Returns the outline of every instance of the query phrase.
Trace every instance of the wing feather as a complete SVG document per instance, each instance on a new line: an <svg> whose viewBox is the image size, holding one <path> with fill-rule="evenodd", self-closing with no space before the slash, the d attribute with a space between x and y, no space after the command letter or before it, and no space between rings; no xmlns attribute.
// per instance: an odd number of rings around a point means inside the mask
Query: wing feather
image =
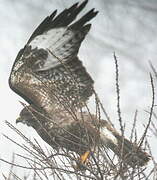
<svg viewBox="0 0 157 180"><path fill-rule="evenodd" d="M98 12L93 9L91 10L87 13L80 19L71 25L69 25L76 17L81 10L83 9L87 2L88 1L84 1L79 7L77 3L70 8L65 10L54 19L49 26L52 28L44 32L44 33L35 37L29 44L32 48L33 49L37 48L38 49L42 49L47 50L48 54L48 56L46 59L42 59L35 62L36 71L42 71L47 70L51 68L54 68L60 64L60 61L64 62L69 61L75 57L76 57L79 50L81 44L87 33L89 32L91 25L86 23L94 17L95 17Z"/></svg>
<svg viewBox="0 0 157 180"><path fill-rule="evenodd" d="M57 16L56 15L57 11L55 11L41 23L33 33L27 43L25 47L19 52L13 65L9 80L9 84L12 90L24 98L28 103L33 104L38 107L42 107L44 109L49 113L49 112L56 103L57 99L59 99L60 103L63 103L70 107L78 107L82 102L86 102L93 92L93 80L87 72L82 63L77 56L80 46L83 40L90 29L91 25L86 23L94 17L96 16L97 12L93 9L86 14L79 20L71 24L75 19L88 2L89 1L85 0L82 4L78 5L78 3L76 3L68 9L66 9Z"/></svg>
<svg viewBox="0 0 157 180"><path fill-rule="evenodd" d="M47 58L43 59L43 58L35 62L34 70L37 71L42 71L54 68L62 63L65 63L66 61L70 61L75 57L76 57L79 50L81 44L86 35L90 29L90 25L87 25L83 27L80 30L75 32L71 31L71 29L63 29L65 28L58 29L54 29L48 32L50 33L46 35L42 35L39 39L34 40L30 45L35 49L37 44L39 44L38 49L45 49L47 52ZM50 36L55 37L50 41L47 40L49 39L44 39L45 36ZM39 42L40 40L40 44Z"/></svg>
<svg viewBox="0 0 157 180"><path fill-rule="evenodd" d="M33 33L27 43L28 44L37 36L43 34L45 32L49 31L51 29L55 28L64 27L68 25L73 21L86 5L88 1L89 0L86 0L78 6L78 3L76 3L68 9L66 9L62 12L54 19L57 13L57 10L54 11L50 16L46 17Z"/></svg>
<svg viewBox="0 0 157 180"><path fill-rule="evenodd" d="M47 29L48 30L51 23L57 12L57 10L55 10L51 15L45 18L39 26L38 26L29 39L27 43L28 44L37 36L44 33Z"/></svg>

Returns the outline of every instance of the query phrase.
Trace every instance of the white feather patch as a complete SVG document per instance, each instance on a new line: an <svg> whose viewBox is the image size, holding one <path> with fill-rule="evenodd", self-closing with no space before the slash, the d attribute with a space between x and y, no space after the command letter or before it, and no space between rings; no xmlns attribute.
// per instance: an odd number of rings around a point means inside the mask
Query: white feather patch
<svg viewBox="0 0 157 180"><path fill-rule="evenodd" d="M104 144L106 144L110 141L112 141L112 143L115 143L113 144L118 145L118 142L116 138L112 133L112 132L107 129L106 127L102 127L100 130L100 137Z"/></svg>
<svg viewBox="0 0 157 180"><path fill-rule="evenodd" d="M52 29L48 31L43 34L36 37L30 42L30 47L31 45L32 49L38 48L39 49L43 49L51 52L52 53L48 52L48 56L45 62L44 66L40 67L39 69L40 71L50 69L48 68L53 68L58 65L60 64L59 59L63 61L65 60L66 61L69 56L75 51L75 48L71 48L73 47L73 43L69 43L69 39L70 41L74 35L74 33L69 29L61 27L62 28L58 28ZM69 50L70 48L71 50L71 51Z"/></svg>
<svg viewBox="0 0 157 180"><path fill-rule="evenodd" d="M58 41L62 41L63 38L62 37L66 30L67 32L67 29L65 28L54 28L56 29L52 29L48 31L43 34L39 35L33 39L30 43L30 44L32 47L32 49L36 48L36 47L40 49L40 48L47 49L52 49L49 47L53 47L53 49L56 45L57 43L58 45Z"/></svg>

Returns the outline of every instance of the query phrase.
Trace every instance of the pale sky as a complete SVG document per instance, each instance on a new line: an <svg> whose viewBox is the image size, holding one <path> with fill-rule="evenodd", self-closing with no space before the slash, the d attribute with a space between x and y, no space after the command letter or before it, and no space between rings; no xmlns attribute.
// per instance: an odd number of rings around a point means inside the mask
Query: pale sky
<svg viewBox="0 0 157 180"><path fill-rule="evenodd" d="M97 1L93 0L89 0L87 6L82 13L84 13L94 7L100 11L96 18L91 21L92 25L92 29L80 48L79 56L85 66L95 81L95 88L98 93L101 100L112 121L118 129L119 125L117 121L116 106L115 81L115 68L113 54L115 52L119 61L120 76L122 116L126 124L126 136L129 136L135 111L137 108L139 112L138 116L137 129L139 135L139 139L143 132L143 125L147 123L148 119L148 114L144 111L150 108L152 95L149 75L150 69L148 61L150 60L157 67L157 0L134 0L130 1L124 0L109 0L101 0ZM0 27L0 60L1 64L0 71L0 107L1 111L0 130L0 139L1 143L0 148L0 157L11 161L12 152L21 152L20 148L7 140L2 135L2 133L14 138L17 142L21 142L18 136L5 125L5 120L7 120L18 128L28 137L33 138L33 137L37 138L37 135L32 128L29 128L23 125L16 125L15 121L21 111L22 107L19 101L24 101L22 98L11 91L8 85L8 80L12 65L18 52L24 45L38 24L56 8L59 12L65 8L71 6L76 0L33 0L31 1L27 0L23 1L17 0L1 0L0 7L1 14L0 19L1 24ZM157 141L150 132L148 139L152 148L153 154L157 160L156 147ZM8 166L0 161L0 178L1 176L1 172L7 172ZM92 101L90 101L90 105L92 108Z"/></svg>

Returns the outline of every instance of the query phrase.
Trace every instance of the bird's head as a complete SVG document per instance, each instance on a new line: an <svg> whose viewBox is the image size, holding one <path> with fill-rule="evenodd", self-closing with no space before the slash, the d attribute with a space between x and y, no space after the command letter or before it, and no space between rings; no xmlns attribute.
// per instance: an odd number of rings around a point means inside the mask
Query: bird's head
<svg viewBox="0 0 157 180"><path fill-rule="evenodd" d="M20 113L19 117L16 119L16 123L20 123L19 122L28 125L26 126L30 126L34 128L38 125L38 119L36 118L39 118L35 115L37 114L31 106L27 106L25 107L24 107Z"/></svg>

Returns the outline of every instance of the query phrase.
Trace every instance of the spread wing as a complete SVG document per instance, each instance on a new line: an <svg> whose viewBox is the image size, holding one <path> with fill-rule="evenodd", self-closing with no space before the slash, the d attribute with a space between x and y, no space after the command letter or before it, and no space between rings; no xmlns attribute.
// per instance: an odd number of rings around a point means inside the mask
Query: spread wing
<svg viewBox="0 0 157 180"><path fill-rule="evenodd" d="M96 16L97 12L92 9L77 21L74 21L77 16L85 6L87 4L87 0L78 6L78 3L75 4L68 9L66 9L57 16L56 15L57 11L55 11L49 16L39 25L30 38L24 48L20 50L13 65L9 80L9 84L12 90L24 98L28 103L33 104L38 107L43 107L46 111L50 111L56 104L58 102L63 105L71 107L77 107L81 105L86 102L93 92L93 80L87 72L82 63L77 56L80 46L83 40L90 29L91 25L86 23Z"/></svg>

